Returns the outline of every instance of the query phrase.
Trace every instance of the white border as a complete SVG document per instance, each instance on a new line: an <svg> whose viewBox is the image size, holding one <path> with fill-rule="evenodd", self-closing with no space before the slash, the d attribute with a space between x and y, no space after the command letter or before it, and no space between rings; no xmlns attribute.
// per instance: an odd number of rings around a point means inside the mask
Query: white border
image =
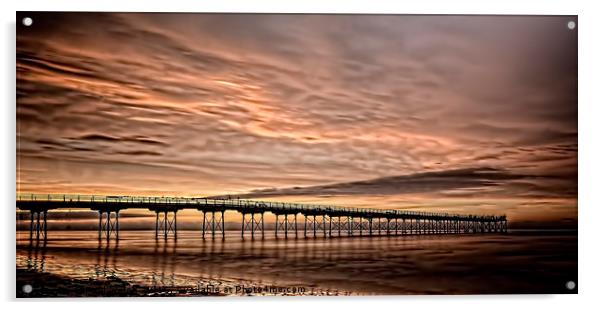
<svg viewBox="0 0 602 310"><path fill-rule="evenodd" d="M189 309L203 307L246 309L250 308L306 309L317 305L342 309L390 308L401 309L463 309L477 307L484 309L511 309L515 308L566 309L594 308L602 304L596 299L601 281L599 248L601 244L596 219L602 217L599 194L602 154L600 146L602 127L600 84L601 61L602 13L598 1L510 0L501 1L435 0L419 1L344 0L336 1L319 0L280 1L240 0L236 1L152 0L141 1L107 0L99 1L63 0L43 1L21 0L13 3L1 2L3 45L1 58L3 71L1 87L4 100L0 105L2 150L0 169L2 175L0 189L3 202L1 222L4 250L0 256L2 271L1 290L2 302L14 301L14 213L15 177L15 25L15 11L62 11L134 11L157 12L268 12L295 13L360 13L465 14L496 14L579 15L579 242L579 295L462 296L403 297L353 298L218 298L202 299L194 298L166 299L137 299L135 306L153 309L162 309L170 306L165 303L178 302L178 307ZM18 301L10 306L17 308L70 309L79 309L83 306L95 309L117 306L132 300L116 299L77 299L87 304L64 300L47 303ZM100 301L107 300L120 304L103 305ZM194 303L200 301L204 304L198 305Z"/></svg>

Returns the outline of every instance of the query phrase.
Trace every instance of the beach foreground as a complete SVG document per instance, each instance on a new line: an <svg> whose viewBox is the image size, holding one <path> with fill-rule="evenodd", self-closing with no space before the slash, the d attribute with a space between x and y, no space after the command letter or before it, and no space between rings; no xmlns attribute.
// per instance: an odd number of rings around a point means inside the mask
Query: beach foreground
<svg viewBox="0 0 602 310"><path fill-rule="evenodd" d="M86 279L76 279L49 273L17 268L16 273L17 277L16 296L20 298L67 297L165 297L204 296L267 296L274 295L285 296L289 295L296 296L306 296L341 295L334 292L313 289L307 291L303 288L296 288L269 286L247 286L240 284L219 285L215 286L210 283L199 284L198 286L150 286L133 284L111 275L101 279L90 278Z"/></svg>
<svg viewBox="0 0 602 310"><path fill-rule="evenodd" d="M31 245L24 233L17 240L17 290L28 284L32 286L32 293L17 292L18 297L82 296L235 296L258 295L391 295L414 294L494 294L577 293L577 288L570 290L565 286L568 281L577 282L577 234L573 231L516 231L506 234L446 236L406 236L317 239L296 239L282 240L270 239L242 240L233 232L224 240L202 240L196 232L186 231L179 235L178 240L154 240L150 231L125 231L118 243L99 242L93 231L57 231L43 244Z"/></svg>

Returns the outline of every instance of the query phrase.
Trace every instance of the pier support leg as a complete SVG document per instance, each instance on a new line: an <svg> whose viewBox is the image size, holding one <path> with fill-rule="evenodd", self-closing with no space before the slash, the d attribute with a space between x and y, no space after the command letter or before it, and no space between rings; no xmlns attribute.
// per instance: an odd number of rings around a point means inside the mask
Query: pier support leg
<svg viewBox="0 0 602 310"><path fill-rule="evenodd" d="M262 235L262 239L264 236L264 222L263 220L264 216L263 212L259 213L256 213L252 211L247 221L247 213L242 213L241 234L241 238L244 239L245 231L251 231L251 238L254 239L255 231L261 231ZM224 216L222 212L222 218ZM222 232L223 235L226 232Z"/></svg>
<svg viewBox="0 0 602 310"><path fill-rule="evenodd" d="M221 213L221 222L222 236L222 240L225 240L225 210L222 210Z"/></svg>
<svg viewBox="0 0 602 310"><path fill-rule="evenodd" d="M349 216L348 217L348 227L347 225L348 231L348 236L353 236L354 224L354 222L353 217Z"/></svg>
<svg viewBox="0 0 602 310"><path fill-rule="evenodd" d="M168 234L167 223L168 213L166 210L164 213L163 223L164 227L163 227L164 237L165 241L167 238L167 232Z"/></svg>
<svg viewBox="0 0 602 310"><path fill-rule="evenodd" d="M202 230L202 239L205 239L205 235L206 219L206 212L204 211L202 211L203 215Z"/></svg>
<svg viewBox="0 0 602 310"><path fill-rule="evenodd" d="M30 238L30 242L34 241L33 240L33 236L34 236L33 232L34 222L34 216L35 218L34 211L32 210L30 210L30 232L29 234ZM99 238L100 240L100 235Z"/></svg>
<svg viewBox="0 0 602 310"><path fill-rule="evenodd" d="M100 241L102 238L102 217L103 212L101 211L99 211L99 215L98 230L98 240ZM156 228L156 232L157 234L157 230Z"/></svg>
<svg viewBox="0 0 602 310"><path fill-rule="evenodd" d="M276 220L275 225L276 223L275 230L275 238L279 237L278 236L278 231L279 227L278 229L279 223L279 216L280 215L276 214Z"/></svg>
<svg viewBox="0 0 602 310"><path fill-rule="evenodd" d="M225 239L225 210L218 210L220 211L212 210L211 211L205 210L200 210L203 212L202 233L202 237L204 240L207 234L211 233L211 238L215 239L216 235L216 231L221 232L222 239ZM177 220L176 217L176 213L174 210L174 229ZM174 233L174 238L176 231L172 230ZM244 217L243 222L244 224Z"/></svg>
<svg viewBox="0 0 602 310"><path fill-rule="evenodd" d="M387 223L386 232L387 236L390 235L390 225L391 219L389 218L387 218Z"/></svg>
<svg viewBox="0 0 602 310"><path fill-rule="evenodd" d="M163 239L167 240L170 233L173 235L174 239L177 239L177 209L171 210L160 210L156 209L158 210L153 210L156 212L155 223L155 239L158 239L160 234L163 235ZM118 211L115 211L115 221L109 220L108 226L110 231L114 231L118 239L119 220L119 216ZM173 216L170 220L169 215L171 213L173 213ZM204 237L204 230L205 226L203 223L203 239ZM107 216L110 220L110 211Z"/></svg>
<svg viewBox="0 0 602 310"><path fill-rule="evenodd" d="M252 239L254 239L255 223L255 213L251 213L251 231ZM244 220L244 213L243 215L243 222ZM243 233L243 237L244 239L244 235Z"/></svg>
<svg viewBox="0 0 602 310"><path fill-rule="evenodd" d="M215 211L212 211L211 225L212 235L212 239L216 238L215 237Z"/></svg>
<svg viewBox="0 0 602 310"><path fill-rule="evenodd" d="M115 239L119 241L119 208L114 210L99 210L98 235L99 243L104 238L108 242L110 241L111 235L115 235ZM113 218L111 215L113 212L115 215ZM157 228L156 233L157 235Z"/></svg>
<svg viewBox="0 0 602 310"><path fill-rule="evenodd" d="M284 218L285 216L284 221L285 238L286 239L288 239L288 219L289 215L285 213Z"/></svg>
<svg viewBox="0 0 602 310"><path fill-rule="evenodd" d="M30 210L30 232L29 237L30 243L34 243L33 242L34 237L38 243L41 237L45 243L47 239L47 210Z"/></svg>
<svg viewBox="0 0 602 310"><path fill-rule="evenodd" d="M37 214L36 223L37 221L36 230L36 240L39 241L40 237L40 213L39 211L35 214Z"/></svg>
<svg viewBox="0 0 602 310"><path fill-rule="evenodd" d="M47 210L44 210L43 221L43 227L44 237L44 241L48 240L47 239Z"/></svg>
<svg viewBox="0 0 602 310"><path fill-rule="evenodd" d="M241 231L241 239L244 239L244 234L246 222L246 214L244 213L242 213ZM251 215L252 217L252 214ZM252 235L253 237L253 234Z"/></svg>
<svg viewBox="0 0 602 310"><path fill-rule="evenodd" d="M402 218L401 234L404 235L406 234L406 227L405 218Z"/></svg>
<svg viewBox="0 0 602 310"><path fill-rule="evenodd" d="M119 211L117 211L115 212L116 218L116 240L119 240Z"/></svg>
<svg viewBox="0 0 602 310"><path fill-rule="evenodd" d="M105 234L107 242L110 240L111 230L111 220L110 213L108 210L106 213Z"/></svg>
<svg viewBox="0 0 602 310"><path fill-rule="evenodd" d="M304 238L307 238L307 217L308 219L307 215L304 214Z"/></svg>

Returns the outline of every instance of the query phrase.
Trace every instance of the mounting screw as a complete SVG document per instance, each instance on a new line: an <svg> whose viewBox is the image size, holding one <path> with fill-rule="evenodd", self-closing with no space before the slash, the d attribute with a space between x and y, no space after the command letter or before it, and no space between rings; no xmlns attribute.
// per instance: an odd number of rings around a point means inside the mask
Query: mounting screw
<svg viewBox="0 0 602 310"><path fill-rule="evenodd" d="M567 282L566 283L566 287L568 290L572 290L575 289L576 285L577 284L573 281L569 281Z"/></svg>
<svg viewBox="0 0 602 310"><path fill-rule="evenodd" d="M576 25L577 24L573 21L569 21L567 24L568 29L572 30L575 29Z"/></svg>
<svg viewBox="0 0 602 310"><path fill-rule="evenodd" d="M24 26L28 26L28 27L32 25L33 23L33 19L29 17L26 17L22 19L22 22Z"/></svg>
<svg viewBox="0 0 602 310"><path fill-rule="evenodd" d="M23 284L22 291L27 294L28 294L32 292L33 290L32 286L28 284L24 285Z"/></svg>

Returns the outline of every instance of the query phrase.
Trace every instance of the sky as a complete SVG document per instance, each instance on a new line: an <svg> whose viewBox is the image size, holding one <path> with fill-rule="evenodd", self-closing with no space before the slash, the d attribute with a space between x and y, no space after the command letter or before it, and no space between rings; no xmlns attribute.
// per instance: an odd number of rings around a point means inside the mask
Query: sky
<svg viewBox="0 0 602 310"><path fill-rule="evenodd" d="M17 24L17 191L23 193L69 193L171 196L229 196L256 199L382 208L465 213L506 214L510 221L561 223L577 223L577 30L566 27L575 16L477 16L186 14L77 13L18 13L17 20L28 15L34 19L30 27Z"/></svg>

